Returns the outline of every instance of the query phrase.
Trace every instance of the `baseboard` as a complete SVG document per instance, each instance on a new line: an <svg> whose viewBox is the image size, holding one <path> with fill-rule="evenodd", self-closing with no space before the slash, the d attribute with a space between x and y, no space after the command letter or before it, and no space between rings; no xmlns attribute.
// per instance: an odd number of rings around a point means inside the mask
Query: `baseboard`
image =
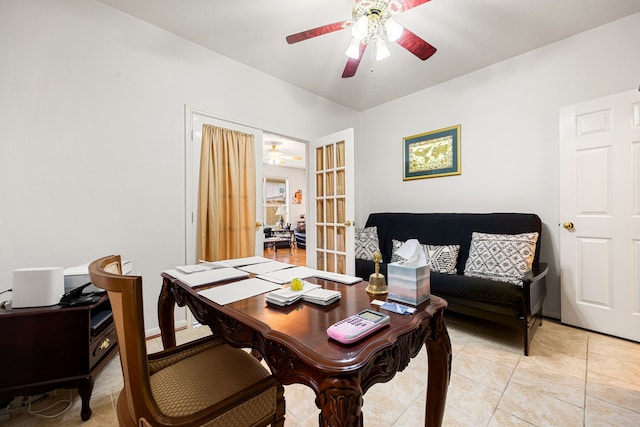
<svg viewBox="0 0 640 427"><path fill-rule="evenodd" d="M145 330L145 336L147 339L154 338L158 336L160 336L160 328L158 327L154 327L156 328L152 328ZM176 322L175 323L175 329L182 329L187 327L187 321L185 320L181 320Z"/></svg>

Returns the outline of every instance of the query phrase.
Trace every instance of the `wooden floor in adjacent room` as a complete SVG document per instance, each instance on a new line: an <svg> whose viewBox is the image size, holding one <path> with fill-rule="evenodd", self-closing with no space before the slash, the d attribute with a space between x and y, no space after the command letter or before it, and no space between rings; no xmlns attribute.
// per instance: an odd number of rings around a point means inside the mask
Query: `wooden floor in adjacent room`
<svg viewBox="0 0 640 427"><path fill-rule="evenodd" d="M306 266L306 250L302 248L292 248L291 251L287 248L280 248L276 250L272 248L268 248L264 250L264 257L273 259L277 261L283 262L294 265L301 266Z"/></svg>

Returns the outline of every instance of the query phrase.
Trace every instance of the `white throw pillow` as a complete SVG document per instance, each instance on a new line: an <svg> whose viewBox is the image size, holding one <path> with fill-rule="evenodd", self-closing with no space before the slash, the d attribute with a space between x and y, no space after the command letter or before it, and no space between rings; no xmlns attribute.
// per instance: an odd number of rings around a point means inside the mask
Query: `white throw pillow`
<svg viewBox="0 0 640 427"><path fill-rule="evenodd" d="M531 270L538 238L538 232L511 235L507 234L493 234L473 232L469 255L465 267L464 275L511 283L522 286L522 280L527 272Z"/></svg>
<svg viewBox="0 0 640 427"><path fill-rule="evenodd" d="M427 245L428 257L431 266L431 270L441 273L450 274L457 274L456 265L460 249L460 245Z"/></svg>
<svg viewBox="0 0 640 427"><path fill-rule="evenodd" d="M374 261L373 256L375 252L379 252L379 244L377 231L377 227L374 226L355 230L355 258L370 261Z"/></svg>
<svg viewBox="0 0 640 427"><path fill-rule="evenodd" d="M426 256L427 261L429 262L431 271L447 274L456 274L456 265L460 248L460 245L433 245L421 244ZM395 252L404 244L404 242L394 239L392 241L392 257L390 262L400 262L405 260L401 257Z"/></svg>

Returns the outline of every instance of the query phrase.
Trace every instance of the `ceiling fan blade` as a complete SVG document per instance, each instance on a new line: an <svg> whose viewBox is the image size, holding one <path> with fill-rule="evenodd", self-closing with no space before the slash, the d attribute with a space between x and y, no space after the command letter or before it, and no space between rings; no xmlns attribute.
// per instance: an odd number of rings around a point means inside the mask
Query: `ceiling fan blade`
<svg viewBox="0 0 640 427"><path fill-rule="evenodd" d="M398 44L407 50L412 53L423 61L429 58L436 53L437 49L407 29L405 27L401 36L396 42Z"/></svg>
<svg viewBox="0 0 640 427"><path fill-rule="evenodd" d="M352 20L346 20L330 24L325 25L315 28L311 29L287 36L286 39L287 43L291 44L295 43L319 36L347 28L350 24Z"/></svg>
<svg viewBox="0 0 640 427"><path fill-rule="evenodd" d="M361 42L359 46L359 54L358 58L351 58L349 57L346 65L342 74L342 78L346 78L353 77L357 70L367 46L367 44Z"/></svg>
<svg viewBox="0 0 640 427"><path fill-rule="evenodd" d="M431 0L404 0L402 3L402 11L405 11L411 9L427 2Z"/></svg>

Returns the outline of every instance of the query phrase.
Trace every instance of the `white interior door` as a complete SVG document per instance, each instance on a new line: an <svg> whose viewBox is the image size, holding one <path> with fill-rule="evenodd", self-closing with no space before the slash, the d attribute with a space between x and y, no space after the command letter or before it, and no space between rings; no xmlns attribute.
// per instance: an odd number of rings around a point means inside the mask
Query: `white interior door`
<svg viewBox="0 0 640 427"><path fill-rule="evenodd" d="M209 124L254 135L256 166L256 239L255 254L261 256L263 252L263 243L264 235L262 231L263 213L262 199L263 177L262 151L263 147L263 134L262 130L216 118L206 113L193 110L187 107L185 108L186 173L186 264L192 264L197 263L196 256L197 228L197 217L198 191L202 129L203 124Z"/></svg>
<svg viewBox="0 0 640 427"><path fill-rule="evenodd" d="M347 129L309 142L309 181L310 197L306 247L307 257L307 266L327 271L351 275L355 274L354 220L355 216L354 199L354 129Z"/></svg>
<svg viewBox="0 0 640 427"><path fill-rule="evenodd" d="M560 110L560 219L563 227L561 233L561 319L564 323L640 342L640 93L635 90L568 107Z"/></svg>

